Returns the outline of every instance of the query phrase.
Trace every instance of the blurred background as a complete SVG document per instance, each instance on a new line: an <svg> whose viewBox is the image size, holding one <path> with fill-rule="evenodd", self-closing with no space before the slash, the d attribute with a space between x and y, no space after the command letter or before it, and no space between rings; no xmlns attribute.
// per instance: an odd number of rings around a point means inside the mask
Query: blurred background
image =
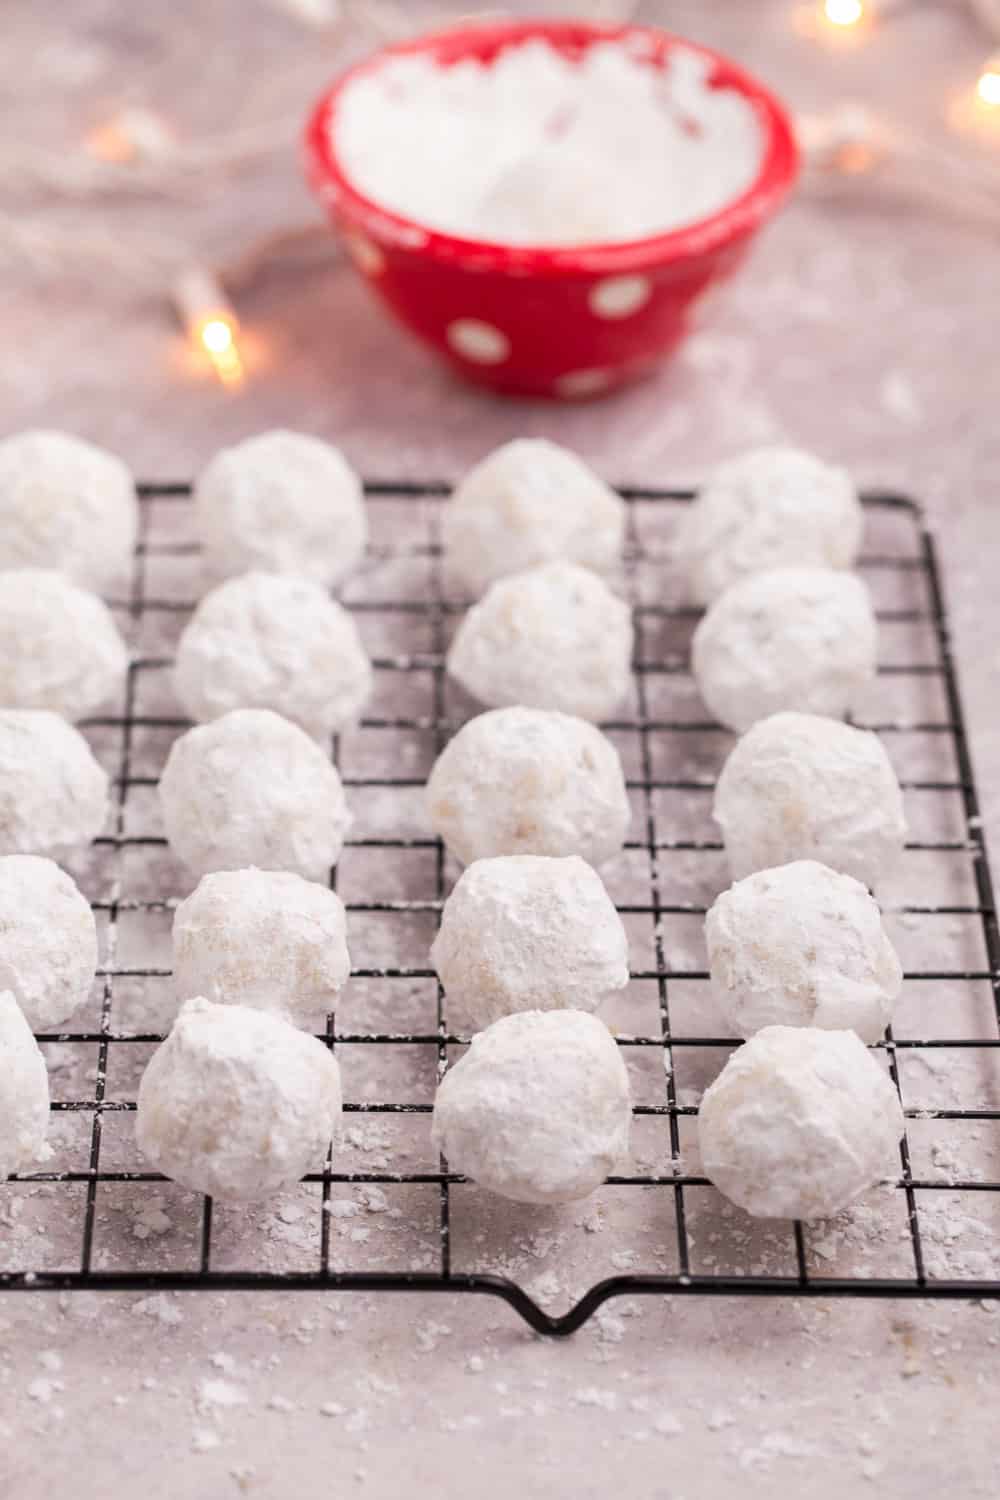
<svg viewBox="0 0 1000 1500"><path fill-rule="evenodd" d="M419 0L177 0L169 6L132 6L120 0L72 0L56 9L10 0L3 7L1 260L4 286L0 429L45 422L113 447L143 476L186 477L222 443L279 422L334 437L366 474L451 476L492 444L518 432L546 432L580 448L612 478L683 481L745 445L787 438L853 465L864 479L910 487L951 514L995 494L999 447L1000 115L976 90L1000 39L990 0L705 0L516 5L527 13L634 19L663 26L726 51L762 77L791 106L818 161L788 210L764 233L750 265L706 313L699 330L665 371L630 394L571 410L502 402L459 386L385 321L338 252L302 179L298 136L308 108L342 65L392 37L490 8ZM193 265L219 275L240 321L241 381L226 384L180 326L174 301L178 274Z"/></svg>

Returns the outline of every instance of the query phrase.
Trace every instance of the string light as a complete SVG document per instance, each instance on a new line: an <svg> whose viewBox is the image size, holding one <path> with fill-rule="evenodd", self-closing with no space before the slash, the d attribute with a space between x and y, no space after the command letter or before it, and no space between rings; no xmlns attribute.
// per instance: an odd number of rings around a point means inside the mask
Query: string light
<svg viewBox="0 0 1000 1500"><path fill-rule="evenodd" d="M178 278L173 289L173 301L195 352L206 357L218 378L227 386L238 386L245 379L245 369L238 342L239 322L216 277L202 267L186 269Z"/></svg>
<svg viewBox="0 0 1000 1500"><path fill-rule="evenodd" d="M132 107L123 110L94 129L85 137L84 144L89 154L99 160L118 164L164 160L175 146L173 133L165 122L156 114L144 108Z"/></svg>
<svg viewBox="0 0 1000 1500"><path fill-rule="evenodd" d="M824 0L824 14L827 21L833 25L846 28L856 25L864 19L865 13L865 7L861 0Z"/></svg>
<svg viewBox="0 0 1000 1500"><path fill-rule="evenodd" d="M997 54L987 62L977 82L976 91L979 100L984 104L992 108L1000 108L1000 54Z"/></svg>

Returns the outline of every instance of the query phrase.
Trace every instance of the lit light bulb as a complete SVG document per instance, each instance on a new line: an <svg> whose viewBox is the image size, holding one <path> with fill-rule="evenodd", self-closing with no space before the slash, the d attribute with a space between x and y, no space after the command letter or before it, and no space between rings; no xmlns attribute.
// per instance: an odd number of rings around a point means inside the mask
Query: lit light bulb
<svg viewBox="0 0 1000 1500"><path fill-rule="evenodd" d="M977 82L976 91L979 99L989 107L1000 107L1000 53L989 60L985 66Z"/></svg>
<svg viewBox="0 0 1000 1500"><path fill-rule="evenodd" d="M863 19L865 11L863 0L824 0L824 13L827 20L833 25L840 27L850 27L855 25Z"/></svg>
<svg viewBox="0 0 1000 1500"><path fill-rule="evenodd" d="M224 353L233 347L234 339L232 328L228 321L218 318L212 318L204 323L200 331L201 341L210 354L219 355Z"/></svg>
<svg viewBox="0 0 1000 1500"><path fill-rule="evenodd" d="M174 137L170 128L158 115L142 107L130 107L122 110L99 125L85 137L84 146L93 157L112 163L126 164L144 160L151 161L164 159L174 146Z"/></svg>
<svg viewBox="0 0 1000 1500"><path fill-rule="evenodd" d="M217 278L204 268L196 267L187 270L179 277L173 289L173 299L183 324L195 349L208 357L218 378L226 385L239 385L245 377L245 371L237 340L239 325L235 314L228 302Z"/></svg>

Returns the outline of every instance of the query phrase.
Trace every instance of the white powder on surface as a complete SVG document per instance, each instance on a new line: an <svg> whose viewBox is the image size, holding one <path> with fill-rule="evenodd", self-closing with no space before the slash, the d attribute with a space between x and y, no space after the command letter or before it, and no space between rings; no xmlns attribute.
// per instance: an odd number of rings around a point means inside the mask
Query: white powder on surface
<svg viewBox="0 0 1000 1500"><path fill-rule="evenodd" d="M534 40L510 45L489 66L471 59L444 68L426 55L392 57L348 83L330 129L344 171L358 189L387 208L433 228L460 235L510 243L566 245L605 241L625 242L692 224L718 211L752 186L763 153L762 133L752 105L736 90L710 87L710 61L684 47L674 47L664 68L652 66L616 42L597 43L578 61L567 60L544 41Z"/></svg>

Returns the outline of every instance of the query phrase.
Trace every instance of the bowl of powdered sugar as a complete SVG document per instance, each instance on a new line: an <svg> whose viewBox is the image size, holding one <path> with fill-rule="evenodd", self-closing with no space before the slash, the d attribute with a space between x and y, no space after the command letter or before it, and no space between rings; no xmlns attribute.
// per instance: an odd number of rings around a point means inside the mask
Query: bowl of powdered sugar
<svg viewBox="0 0 1000 1500"><path fill-rule="evenodd" d="M573 399L600 394L645 373L680 342L703 298L738 267L759 227L779 208L795 181L797 154L787 113L766 88L723 57L655 29L563 22L469 24L388 47L346 72L320 100L305 134L308 175L361 276L400 321L465 376L501 391Z"/></svg>

